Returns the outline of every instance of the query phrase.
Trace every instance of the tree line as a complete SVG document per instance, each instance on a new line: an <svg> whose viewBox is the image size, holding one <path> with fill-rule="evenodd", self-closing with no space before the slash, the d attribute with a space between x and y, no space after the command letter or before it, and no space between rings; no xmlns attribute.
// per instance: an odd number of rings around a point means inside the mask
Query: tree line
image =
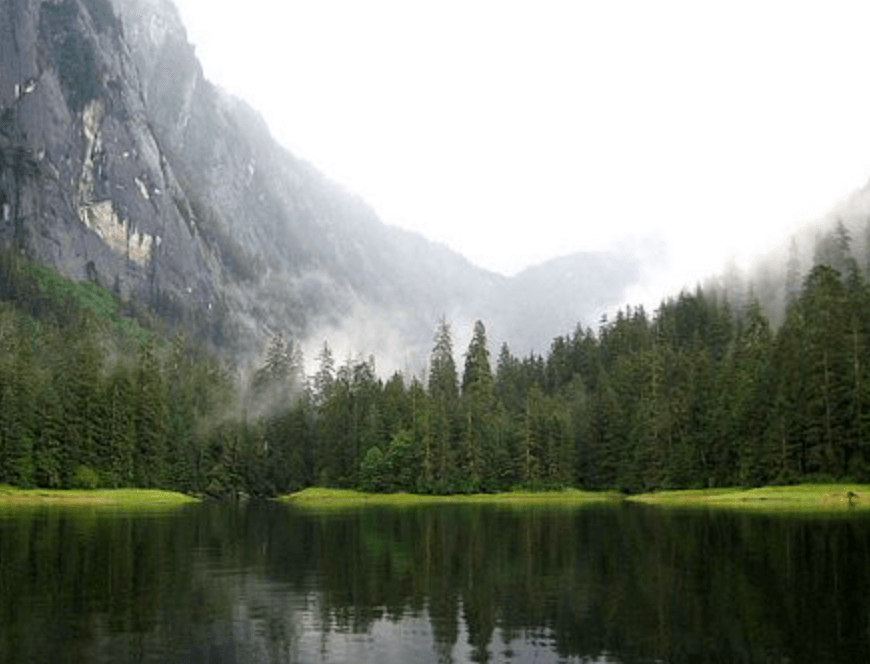
<svg viewBox="0 0 870 664"><path fill-rule="evenodd" d="M213 496L271 496L313 485L362 488L367 490L448 493L573 486L627 491L790 482L830 477L870 481L870 288L851 251L849 234L841 224L817 253L817 263L803 279L791 274L784 321L776 331L754 297L737 307L722 292L700 288L666 300L652 316L641 307L624 309L594 331L584 327L554 339L547 353L516 357L505 344L493 359L483 321L478 321L458 367L448 320L438 321L427 370L418 377L397 373L385 380L377 375L374 358L349 359L338 366L328 343L317 353L315 374L307 377L298 341L275 335L253 377L243 384L236 373L182 334L133 334L67 297L48 299L21 262L6 255L0 267L4 301L0 306L0 481L21 486L157 486Z"/></svg>

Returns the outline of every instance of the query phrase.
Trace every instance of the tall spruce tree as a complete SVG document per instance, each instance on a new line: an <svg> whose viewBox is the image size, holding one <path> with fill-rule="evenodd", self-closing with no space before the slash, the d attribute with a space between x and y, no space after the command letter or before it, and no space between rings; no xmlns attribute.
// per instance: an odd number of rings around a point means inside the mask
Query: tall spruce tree
<svg viewBox="0 0 870 664"><path fill-rule="evenodd" d="M167 425L167 401L166 384L161 365L156 341L152 336L140 351L136 383L137 395L136 438L137 446L134 461L136 484L145 487L157 487L163 485L164 469L164 450Z"/></svg>
<svg viewBox="0 0 870 664"><path fill-rule="evenodd" d="M472 338L465 356L465 365L462 380L462 410L463 420L461 466L463 478L467 491L477 491L483 486L492 491L496 485L493 462L495 457L495 425L494 418L495 402L494 379L490 364L489 352L484 324L479 319L474 326Z"/></svg>
<svg viewBox="0 0 870 664"><path fill-rule="evenodd" d="M439 322L435 333L433 350L430 356L428 388L431 408L430 425L430 441L432 456L432 483L431 490L442 493L456 491L455 477L458 452L456 448L456 418L459 392L457 372L454 357L451 330L446 318L442 317Z"/></svg>
<svg viewBox="0 0 870 664"><path fill-rule="evenodd" d="M808 461L816 472L837 476L845 469L847 452L849 398L851 391L850 376L849 318L846 308L846 295L839 273L828 265L817 265L806 278L800 301L805 323L806 339L807 372L804 377L808 388L806 428L804 434L807 438L808 450Z"/></svg>
<svg viewBox="0 0 870 664"><path fill-rule="evenodd" d="M317 356L318 368L313 380L313 394L315 407L319 407L326 401L335 378L335 363L332 351L329 345L325 340L323 345Z"/></svg>

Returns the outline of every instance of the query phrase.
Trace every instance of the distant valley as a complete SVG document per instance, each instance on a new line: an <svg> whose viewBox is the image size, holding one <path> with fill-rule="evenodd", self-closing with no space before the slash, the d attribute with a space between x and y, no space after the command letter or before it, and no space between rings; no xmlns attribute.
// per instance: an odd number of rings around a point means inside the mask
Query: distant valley
<svg viewBox="0 0 870 664"><path fill-rule="evenodd" d="M454 323L459 349L468 340L475 319L486 322L494 352L505 342L515 354L546 353L552 339L579 326L596 329L602 315L629 303L629 295L666 264L665 251L639 245L622 251L578 253L554 259L509 278L480 269L454 251L409 232L385 225L367 203L276 143L258 112L205 79L178 13L169 0L64 0L58 3L5 0L0 7L0 239L33 260L78 281L94 281L118 295L148 306L172 328L179 325L242 367L252 365L277 333L300 340L310 355L327 340L340 356L375 354L384 373L401 368L418 373L427 360L436 323L442 315ZM762 262L752 277L753 288L774 322L783 315L786 261L780 256ZM856 252L866 254L867 191L859 192L836 213L852 231ZM800 241L803 274L810 268L815 237L805 232ZM716 283L738 301L748 282Z"/></svg>
<svg viewBox="0 0 870 664"><path fill-rule="evenodd" d="M280 332L316 347L328 339L340 353L374 353L392 368L419 369L425 361L436 321L444 314L462 334L477 317L485 320L498 344L505 341L519 352L544 352L553 336L571 330L578 322L593 326L604 309L622 300L626 289L640 278L640 264L630 257L591 253L562 257L508 278L477 268L460 255L414 234L384 225L365 202L277 144L256 111L206 80L175 8L168 0L65 0L59 2L0 3L2 66L0 73L0 201L3 211L0 237L34 259L78 281L93 280L123 297L146 303L172 326L182 324L214 348L244 365L259 357L269 338Z"/></svg>

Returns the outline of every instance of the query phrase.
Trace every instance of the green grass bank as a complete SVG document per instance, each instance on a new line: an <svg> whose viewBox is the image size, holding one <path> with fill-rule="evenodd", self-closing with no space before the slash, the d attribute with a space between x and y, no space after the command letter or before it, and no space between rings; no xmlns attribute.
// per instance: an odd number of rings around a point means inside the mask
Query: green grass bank
<svg viewBox="0 0 870 664"><path fill-rule="evenodd" d="M739 509L773 512L824 512L870 511L870 485L852 484L804 484L792 486L779 486L748 489L736 488L666 491L630 496L624 496L614 491L592 492L569 489L562 491L532 492L510 492L491 494L453 495L427 495L400 493L390 494L366 493L353 490L309 488L299 492L280 497L279 501L309 508L350 508L364 506L418 506L440 504L487 504L507 506L568 506L617 503L622 501L666 508L704 508Z"/></svg>
<svg viewBox="0 0 870 664"><path fill-rule="evenodd" d="M749 489L734 488L698 490L664 491L627 497L629 502L667 507L687 507L742 509L765 511L826 512L853 510L870 511L870 485L845 483L841 484L803 484L791 486L773 486Z"/></svg>
<svg viewBox="0 0 870 664"><path fill-rule="evenodd" d="M60 505L75 505L106 506L130 508L154 508L173 507L197 501L197 499L187 495L175 492L149 489L110 489L76 490L22 489L0 484L0 506L49 504Z"/></svg>
<svg viewBox="0 0 870 664"><path fill-rule="evenodd" d="M615 503L621 500L621 496L616 492L591 492L569 489L561 491L527 492L522 491L487 494L432 495L400 493L385 494L379 493L367 493L353 490L318 488L309 488L299 492L280 497L280 501L311 508L343 508L365 506L416 506L440 504L488 504L510 506L532 506L536 505L561 506L600 503Z"/></svg>

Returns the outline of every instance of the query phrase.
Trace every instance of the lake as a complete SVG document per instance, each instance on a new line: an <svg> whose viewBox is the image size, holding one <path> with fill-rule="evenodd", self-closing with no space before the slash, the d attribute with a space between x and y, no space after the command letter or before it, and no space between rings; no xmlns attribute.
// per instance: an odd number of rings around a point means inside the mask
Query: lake
<svg viewBox="0 0 870 664"><path fill-rule="evenodd" d="M542 662L870 662L870 518L853 513L827 518L674 510L630 505L512 508L483 505L454 505L313 512L282 504L254 503L242 505L196 504L168 512L131 512L95 507L0 507L0 662Z"/></svg>

